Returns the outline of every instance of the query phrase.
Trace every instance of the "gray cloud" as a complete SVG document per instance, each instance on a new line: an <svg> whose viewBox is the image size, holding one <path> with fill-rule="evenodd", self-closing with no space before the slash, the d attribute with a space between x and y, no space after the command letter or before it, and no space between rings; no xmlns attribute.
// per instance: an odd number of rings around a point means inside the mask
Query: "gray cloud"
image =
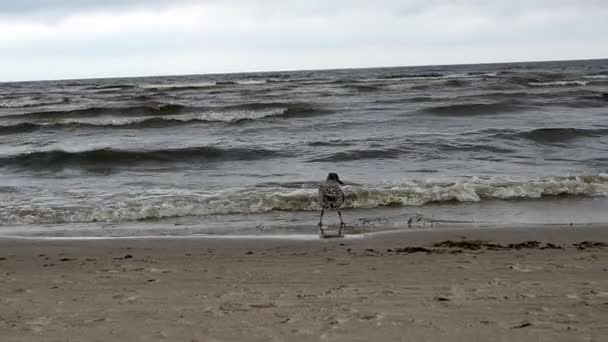
<svg viewBox="0 0 608 342"><path fill-rule="evenodd" d="M0 13L4 15L13 15L34 13L47 12L58 12L67 13L91 10L108 10L113 9L118 10L131 7L140 7L144 6L148 7L167 6L181 2L193 2L196 0L103 0L23 0L11 1L9 0L0 2Z"/></svg>
<svg viewBox="0 0 608 342"><path fill-rule="evenodd" d="M522 0L500 1L465 0L383 0L369 1L359 0L309 1L271 0L176 0L23 0L0 2L0 76L0 80L38 78L143 75L165 73L185 73L284 69L454 63L608 57L608 21L608 4L602 0Z"/></svg>
<svg viewBox="0 0 608 342"><path fill-rule="evenodd" d="M214 0L67 0L21 0L17 1L0 1L0 13L7 14L34 12L59 9L66 11L74 11L134 7L172 6L187 3L197 3L202 4L217 3L232 4L239 6L245 4L267 9L273 8L280 9L290 8L300 12L323 14L347 11L352 8L363 7L379 9L384 8L406 15L418 13L426 9L444 5L471 6L504 14L542 8L553 9L560 7L593 8L605 8L606 4L604 0L521 0L499 1L475 0L378 0L374 1L362 0L337 0L331 1L311 0L307 1L297 0L234 0L228 1Z"/></svg>

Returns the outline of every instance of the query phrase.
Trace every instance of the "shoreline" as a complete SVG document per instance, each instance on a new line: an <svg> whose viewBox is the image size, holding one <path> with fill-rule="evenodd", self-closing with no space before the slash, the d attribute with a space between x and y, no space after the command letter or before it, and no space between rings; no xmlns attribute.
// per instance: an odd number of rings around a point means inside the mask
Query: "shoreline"
<svg viewBox="0 0 608 342"><path fill-rule="evenodd" d="M599 226L583 228L515 228L435 229L388 232L355 239L295 240L267 239L186 238L180 237L83 240L44 240L0 238L0 328L4 341L41 341L74 339L80 341L119 340L174 341L358 341L381 340L460 341L483 340L506 341L598 341L608 334L608 230Z"/></svg>
<svg viewBox="0 0 608 342"><path fill-rule="evenodd" d="M448 239L461 238L466 235L466 239L495 239L500 240L535 239L545 239L551 242L563 240L567 241L576 237L595 238L608 241L608 223L592 223L572 225L573 224L527 224L493 225L486 224L470 225L463 224L451 226L397 228L393 227L374 227L370 231L349 233L348 228L341 238L331 234L335 227L324 228L329 232L327 238L320 238L316 227L310 229L311 233L302 233L216 234L197 233L188 235L161 234L156 235L36 235L0 234L0 246L11 241L15 242L48 243L55 242L78 243L89 243L108 241L148 241L156 243L179 241L186 243L198 244L217 243L229 245L256 241L264 245L275 243L305 242L313 244L317 243L350 242L358 241L370 243L383 244L393 241L410 241L414 243L428 243L434 239ZM119 223L114 226L120 227Z"/></svg>
<svg viewBox="0 0 608 342"><path fill-rule="evenodd" d="M565 197L520 200L492 200L477 202L449 202L406 208L381 207L362 209L347 209L343 211L347 225L346 234L350 236L357 235L371 236L388 231L432 230L514 228L581 228L603 226L608 226L608 218L604 213L608 203L608 197ZM173 217L155 220L116 222L88 222L9 224L0 226L0 238L38 237L43 238L79 237L88 238L143 237L141 238L173 236L198 238L220 236L233 238L284 237L306 239L315 239L318 232L319 211L284 211L279 210L265 213ZM328 217L330 230L337 227L337 215L333 214Z"/></svg>

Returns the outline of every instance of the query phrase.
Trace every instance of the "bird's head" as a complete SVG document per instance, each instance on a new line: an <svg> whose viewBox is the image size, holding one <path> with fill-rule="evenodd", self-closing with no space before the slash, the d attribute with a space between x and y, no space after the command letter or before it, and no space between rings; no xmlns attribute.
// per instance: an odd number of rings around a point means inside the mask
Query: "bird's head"
<svg viewBox="0 0 608 342"><path fill-rule="evenodd" d="M329 173L327 177L327 181L334 181L342 185L344 185L344 184L339 178L338 174L336 173Z"/></svg>

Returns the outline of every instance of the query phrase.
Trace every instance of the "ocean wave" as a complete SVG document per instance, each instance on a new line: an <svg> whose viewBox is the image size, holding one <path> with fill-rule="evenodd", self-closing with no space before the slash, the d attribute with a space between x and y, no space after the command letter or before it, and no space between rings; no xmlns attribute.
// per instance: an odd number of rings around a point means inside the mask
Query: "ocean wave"
<svg viewBox="0 0 608 342"><path fill-rule="evenodd" d="M232 85L237 85L237 82L235 81L227 81L221 80L223 81L216 81L215 84L219 86Z"/></svg>
<svg viewBox="0 0 608 342"><path fill-rule="evenodd" d="M588 75L584 76L584 78L589 79L604 79L608 79L608 74L598 74L594 75Z"/></svg>
<svg viewBox="0 0 608 342"><path fill-rule="evenodd" d="M461 79L487 77L496 77L498 73L494 72L479 72L457 73L450 73L431 72L427 73L414 73L410 74L406 73L381 76L380 79L393 80L440 80Z"/></svg>
<svg viewBox="0 0 608 342"><path fill-rule="evenodd" d="M535 87L554 87L559 86L563 87L568 86L586 86L588 83L588 81L570 80L561 80L559 81L537 82L528 82L528 85Z"/></svg>
<svg viewBox="0 0 608 342"><path fill-rule="evenodd" d="M599 137L608 135L608 129L592 129L570 128L540 128L534 130L513 134L517 137L543 143L553 143L573 140L578 138L591 137Z"/></svg>
<svg viewBox="0 0 608 342"><path fill-rule="evenodd" d="M608 93L602 92L594 92L588 94L579 96L578 99L580 100L587 101L592 100L590 101L595 101L600 103L603 102L608 101Z"/></svg>
<svg viewBox="0 0 608 342"><path fill-rule="evenodd" d="M345 84L344 87L347 88L352 89L359 92L373 92L378 91L382 89L382 86L378 85L361 83L362 84L353 83L349 83L351 84Z"/></svg>
<svg viewBox="0 0 608 342"><path fill-rule="evenodd" d="M105 84L101 85L95 85L84 88L86 90L122 90L135 88L138 86L131 84Z"/></svg>
<svg viewBox="0 0 608 342"><path fill-rule="evenodd" d="M60 129L89 128L145 128L166 127L196 123L207 123L214 122L235 123L261 119L269 117L286 118L294 118L321 115L330 113L316 105L307 103L271 102L269 103L249 103L233 105L210 107L188 107L177 105L162 105L158 107L143 106L118 109L108 108L95 108L79 110L50 112L41 112L0 117L4 120L12 118L12 121L0 123L0 134L12 134L30 132L45 128Z"/></svg>
<svg viewBox="0 0 608 342"><path fill-rule="evenodd" d="M440 116L467 116L488 115L492 114L517 111L521 109L522 107L511 102L499 102L497 103L464 103L430 107L423 109L424 112Z"/></svg>
<svg viewBox="0 0 608 342"><path fill-rule="evenodd" d="M242 80L237 80L236 83L240 85L257 85L266 84L267 82L267 80L263 79L244 79Z"/></svg>
<svg viewBox="0 0 608 342"><path fill-rule="evenodd" d="M205 82L180 83L163 83L141 84L139 86L140 88L149 90L166 91L194 90L212 87L216 85L216 81L209 81Z"/></svg>
<svg viewBox="0 0 608 342"><path fill-rule="evenodd" d="M427 73L422 73L402 74L404 73L396 74L392 74L383 76L380 78L387 79L397 79L418 78L436 78L443 77L446 75L443 73L434 72L431 72Z"/></svg>
<svg viewBox="0 0 608 342"><path fill-rule="evenodd" d="M147 116L170 115L174 115L182 113L190 108L177 104L153 103L149 104L127 107L93 107L78 109L50 111L44 111L2 116L3 119L43 119L80 118L87 117L110 116Z"/></svg>
<svg viewBox="0 0 608 342"><path fill-rule="evenodd" d="M435 141L433 142L412 142L394 147L381 149L367 148L369 149L355 149L331 153L323 156L308 160L308 162L341 162L356 161L374 159L380 160L385 159L396 159L404 155L415 155L426 154L430 151L439 151L437 155L441 155L441 153L453 153L457 152L470 153L490 153L494 155L506 154L515 152L515 150L503 147L486 144L456 143L450 143ZM313 146L346 146L350 144L339 141L334 143L329 143L315 142L308 145ZM487 158L485 154L483 158Z"/></svg>
<svg viewBox="0 0 608 342"><path fill-rule="evenodd" d="M331 111L325 109L313 103L299 102L251 102L253 103L248 103L224 106L212 109L224 112L239 111L251 113L256 112L272 110L275 110L274 114L270 116L280 116L284 118L290 118L314 116L331 113Z"/></svg>
<svg viewBox="0 0 608 342"><path fill-rule="evenodd" d="M253 214L274 211L310 211L319 209L315 182L303 182L296 187L277 184L270 186L227 190L215 193L207 193L178 191L161 194L120 194L112 198L104 198L100 204L82 204L77 207L34 204L30 202L26 205L6 205L0 208L0 225L84 222L122 222L144 220L154 220L178 217L235 214ZM608 177L603 175L591 176L553 177L518 181L472 179L467 181L459 181L439 183L413 182L398 185L384 186L345 185L346 198L344 208L351 209L365 208L421 206L432 203L451 202L477 202L496 199L505 200L537 199L558 196L608 196Z"/></svg>
<svg viewBox="0 0 608 342"><path fill-rule="evenodd" d="M19 124L9 125L5 125L7 126L0 125L0 134L4 135L9 134L15 134L33 132L41 128L41 126L33 123L17 123Z"/></svg>
<svg viewBox="0 0 608 342"><path fill-rule="evenodd" d="M430 96L418 96L414 97L406 98L402 100L398 100L394 101L394 103L405 102L419 103L428 102L432 102L437 100L437 98ZM383 102L381 101L375 101L378 102ZM388 102L390 101L386 101L384 102Z"/></svg>
<svg viewBox="0 0 608 342"><path fill-rule="evenodd" d="M280 117L289 111L281 108L264 111L246 112L233 111L235 112L207 112L178 115L167 117L127 118L108 117L73 119L67 119L46 123L19 122L14 124L0 125L0 134L5 135L12 134L27 133L47 129L57 130L64 129L68 130L79 129L130 129L153 128L162 128L194 124L198 123L202 124L207 123L236 123L255 120L270 117Z"/></svg>
<svg viewBox="0 0 608 342"><path fill-rule="evenodd" d="M440 150L450 152L479 152L486 152L494 154L502 154L511 153L516 150L501 147L493 146L486 144L447 144L443 143L445 144L440 144L436 147Z"/></svg>
<svg viewBox="0 0 608 342"><path fill-rule="evenodd" d="M470 82L465 80L459 79L447 79L443 84L443 86L455 88L467 86L471 84Z"/></svg>
<svg viewBox="0 0 608 342"><path fill-rule="evenodd" d="M4 100L0 101L0 108L12 109L27 108L49 106L69 103L70 101L69 97L64 97L53 99L40 98L32 97L24 97L10 100Z"/></svg>
<svg viewBox="0 0 608 342"><path fill-rule="evenodd" d="M319 141L309 142L308 145L314 147L327 147L344 146L348 146L353 144L353 142L347 141L340 139L333 139L335 140L325 141Z"/></svg>
<svg viewBox="0 0 608 342"><path fill-rule="evenodd" d="M237 80L221 80L213 81L193 82L171 83L146 83L138 85L141 89L164 91L171 91L194 90L205 88L208 88L216 86L243 85L259 85L268 83L266 79L241 79Z"/></svg>
<svg viewBox="0 0 608 342"><path fill-rule="evenodd" d="M427 102L442 103L440 102L446 103L459 101L465 103L455 104L458 106L463 105L467 105L466 101L472 101L472 106L479 105L481 107L489 105L493 105L493 103L476 103L473 101L496 101L495 104L502 104L514 106L517 105L513 102L535 96L532 94L524 92L489 92L472 95L470 94L443 96L433 96L427 95L398 98L390 98L379 100L375 100L374 103L390 104L411 103L423 103ZM589 92L585 92L585 94L589 94Z"/></svg>
<svg viewBox="0 0 608 342"><path fill-rule="evenodd" d="M252 79L250 80L244 79L242 80L223 80L217 81L214 83L218 86L235 85L256 85L268 83L267 82L266 80L258 80Z"/></svg>
<svg viewBox="0 0 608 342"><path fill-rule="evenodd" d="M569 82L574 80L568 79L568 75L562 73L550 72L500 72L498 75L505 79L506 82L517 85L522 86L527 88L537 86L553 86L553 82Z"/></svg>
<svg viewBox="0 0 608 342"><path fill-rule="evenodd" d="M54 171L66 168L99 169L105 170L123 166L135 166L143 164L188 163L198 163L243 160L256 160L272 158L281 156L280 152L257 148L224 148L208 146L209 147L195 147L171 149L147 150L140 151L112 149L100 149L81 151L73 151L55 150L26 153L16 155L0 157L0 167L9 167L42 171Z"/></svg>
<svg viewBox="0 0 608 342"><path fill-rule="evenodd" d="M309 162L334 162L355 161L369 159L394 159L407 152L406 151L398 148L390 148L386 149L373 149L357 150L343 151L331 154L327 156L322 157L309 160Z"/></svg>
<svg viewBox="0 0 608 342"><path fill-rule="evenodd" d="M86 129L102 129L106 128L117 129L159 128L163 128L190 124L195 123L207 123L215 121L199 119L195 117L191 117L179 116L181 117L169 118L156 117L146 118L111 118L89 119L80 120L78 119L67 119L62 122L46 123L36 123L26 122L4 125L0 125L0 135L4 135L25 133L29 133L41 130L63 130Z"/></svg>

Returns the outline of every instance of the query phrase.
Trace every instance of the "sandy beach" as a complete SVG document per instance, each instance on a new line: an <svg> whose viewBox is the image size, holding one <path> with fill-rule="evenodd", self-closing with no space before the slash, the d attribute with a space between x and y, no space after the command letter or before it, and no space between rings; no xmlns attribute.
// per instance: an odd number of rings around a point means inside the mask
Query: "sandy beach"
<svg viewBox="0 0 608 342"><path fill-rule="evenodd" d="M297 342L302 341L407 342L608 342L608 19L608 1L456 1L388 0L378 1L40 0L0 1L0 342Z"/></svg>
<svg viewBox="0 0 608 342"><path fill-rule="evenodd" d="M415 341L600 341L608 334L608 230L599 227L581 228L555 227L532 229L472 229L426 230L379 234L370 237L315 240L198 238L70 240L0 239L0 333L2 342L25 341Z"/></svg>

